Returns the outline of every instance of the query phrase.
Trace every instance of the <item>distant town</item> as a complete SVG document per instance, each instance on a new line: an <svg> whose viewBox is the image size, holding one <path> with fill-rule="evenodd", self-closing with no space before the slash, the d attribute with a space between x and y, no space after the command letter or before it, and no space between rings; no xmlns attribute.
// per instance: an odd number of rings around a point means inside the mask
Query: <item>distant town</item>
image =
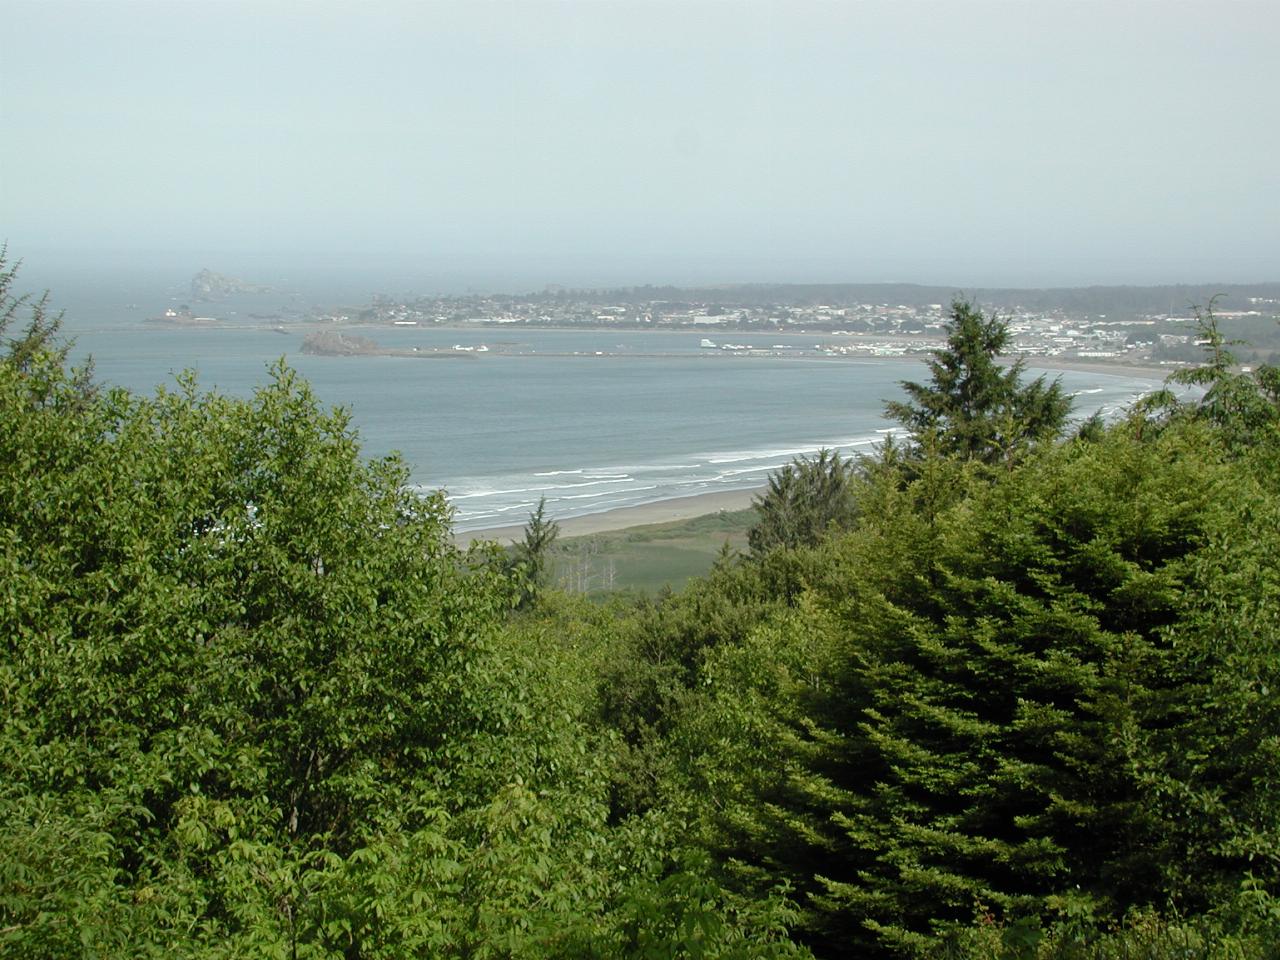
<svg viewBox="0 0 1280 960"><path fill-rule="evenodd" d="M961 294L947 287L906 284L740 285L702 288L646 287L583 291L554 288L522 295L375 295L364 305L292 309L286 314L240 313L240 297L270 291L266 288L203 270L191 282L192 301L201 303L199 317L189 307L169 308L153 321L179 324L222 325L233 317L269 324L282 333L305 330L307 352L347 355L432 355L487 352L488 347L462 343L452 348L384 347L375 340L377 327L495 330L495 353L513 353L511 334L520 329L682 330L699 333L700 348L710 353L740 355L821 355L831 357L899 357L929 354L944 341L951 300L964 295L1008 321L1014 355L1046 362L1173 366L1197 362L1203 356L1198 320L1211 311L1241 363L1280 362L1280 284L974 290Z"/></svg>
<svg viewBox="0 0 1280 960"><path fill-rule="evenodd" d="M589 294L556 292L525 296L447 296L407 298L377 297L365 308L316 314L315 321L347 325L413 327L420 326L587 329L600 328L698 331L702 348L733 353L774 353L798 349L793 343L741 343L742 334L806 335L806 349L830 356L889 357L931 353L945 338L949 299L923 303L854 301L745 303L731 289L718 297L671 296L643 298L643 289ZM1063 307L995 306L1014 335L1013 352L1021 356L1068 361L1176 365L1199 359L1196 305L1184 302L1180 308L1144 311L1121 305L1117 313ZM1259 294L1223 296L1214 304L1214 314L1225 332L1253 344L1241 356L1264 359L1280 348L1280 288ZM1213 295L1203 297L1202 313Z"/></svg>

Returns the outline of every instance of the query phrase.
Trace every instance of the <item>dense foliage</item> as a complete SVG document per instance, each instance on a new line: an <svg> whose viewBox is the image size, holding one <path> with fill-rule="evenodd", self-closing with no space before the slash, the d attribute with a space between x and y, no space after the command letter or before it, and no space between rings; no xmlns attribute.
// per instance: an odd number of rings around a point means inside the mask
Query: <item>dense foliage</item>
<svg viewBox="0 0 1280 960"><path fill-rule="evenodd" d="M799 934L821 955L1025 955L1270 956L1277 936L1280 745L1279 659L1280 413L1271 368L1244 375L1223 359L1206 315L1207 364L1178 378L1204 390L1184 403L1167 394L1109 430L1098 423L1067 444L1039 430L1024 432L1016 459L990 470L990 446L939 443L939 421L913 424L912 446L864 463L849 483L857 516L808 548L796 543L722 570L645 616L628 675L651 673L650 700L629 684L627 704L645 704L643 729L630 728L662 798L639 801L685 809L743 889L788 878L805 908ZM999 403L973 406L956 437L991 436L1010 407ZM989 357L971 354L968 362L942 356L924 393L944 394L954 368L982 369ZM1044 399L1053 388L1033 384L1028 397Z"/></svg>
<svg viewBox="0 0 1280 960"><path fill-rule="evenodd" d="M728 555L682 593L590 603L546 589L539 561L556 528L540 511L516 563L493 547L455 548L445 501L410 493L399 461L364 462L345 414L324 410L284 366L249 400L202 393L189 376L151 398L100 388L70 369L43 302L16 302L0 269L0 639L0 950L11 956L592 957L1276 957L1280 934L1280 399L1275 370L1238 371L1206 313L1207 364L1184 376L1200 393L1155 398L1127 420L1058 440L1066 408L1059 389L994 365L1004 328L959 304L953 341L900 410L913 438L861 464L823 454L775 477L748 557Z"/></svg>
<svg viewBox="0 0 1280 960"><path fill-rule="evenodd" d="M13 339L0 368L0 686L0 944L7 956L331 956L659 956L688 951L710 956L794 952L781 935L781 902L737 899L714 884L709 864L656 818L607 824L611 735L586 724L583 685L568 650L535 630L507 629L508 611L519 595L495 552L460 553L451 544L445 501L411 494L398 461L362 462L345 414L321 412L307 388L282 367L250 401L199 393L189 377L152 398L88 390L46 346L51 323L37 303L31 329Z"/></svg>
<svg viewBox="0 0 1280 960"><path fill-rule="evenodd" d="M770 627L772 648L795 645L813 674L779 717L796 725L790 710L801 710L805 726L788 751L797 773L784 787L787 819L728 833L743 857L773 830L779 859L811 891L815 931L825 942L924 950L947 925L968 922L977 907L1000 918L1038 920L1062 910L1118 919L1135 907L1197 912L1224 898L1248 873L1274 890L1280 812L1274 790L1280 721L1274 710L1277 674L1275 618L1253 614L1259 598L1280 596L1280 572L1266 558L1279 549L1280 505L1258 473L1224 457L1204 428L1187 425L1139 446L1118 430L1101 443L1064 447L995 484L977 483L944 510L922 516L910 486L876 524L828 546L800 610ZM743 694L731 686L727 695L738 710Z"/></svg>

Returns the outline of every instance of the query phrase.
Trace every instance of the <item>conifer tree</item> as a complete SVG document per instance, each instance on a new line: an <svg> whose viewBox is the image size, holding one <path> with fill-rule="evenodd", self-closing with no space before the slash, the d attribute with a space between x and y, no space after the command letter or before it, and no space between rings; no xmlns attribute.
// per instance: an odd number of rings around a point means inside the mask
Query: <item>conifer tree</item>
<svg viewBox="0 0 1280 960"><path fill-rule="evenodd" d="M1229 339L1221 329L1211 300L1207 307L1194 307L1199 343L1205 354L1203 363L1176 371L1168 378L1171 383L1202 388L1205 393L1182 409L1183 413L1216 424L1233 444L1240 446L1254 444L1267 437L1274 439L1280 427L1280 370L1265 363L1248 372L1241 369L1230 347L1245 344L1241 340Z"/></svg>
<svg viewBox="0 0 1280 960"><path fill-rule="evenodd" d="M923 472L849 537L826 545L811 577L814 611L757 637L769 650L743 650L741 679L721 694L726 715L754 701L774 719L749 718L764 733L754 749L784 757L785 778L756 774L749 801L721 816L731 853L789 875L805 895L813 944L820 955L917 956L935 950L948 931L971 923L976 909L1002 922L1041 923L1063 914L1114 920L1133 908L1196 912L1225 899L1249 872L1269 891L1276 879L1277 808L1268 785L1279 772L1273 747L1280 724L1275 658L1280 636L1255 599L1280 591L1280 572L1262 557L1278 548L1274 518L1280 499L1263 492L1277 461L1259 450L1256 476L1231 461L1210 425L1186 421L1140 442L1118 427L1098 439L1045 450L994 483L969 483L966 495L926 510L937 497L914 488L937 480ZM808 659L828 665L807 679L792 671L789 691L767 692L765 662L785 664L816 643L826 651Z"/></svg>
<svg viewBox="0 0 1280 960"><path fill-rule="evenodd" d="M0 245L0 343L4 344L3 360L17 371L30 375L42 353L59 365L65 365L71 348L71 343L59 337L63 314L50 312L48 292L39 297L16 294L13 289L17 277L19 264L9 262L7 245ZM95 391L92 382L92 364L88 363L72 372L72 385L83 401ZM27 316L25 326L18 332L15 327L24 312Z"/></svg>
<svg viewBox="0 0 1280 960"><path fill-rule="evenodd" d="M952 304L947 344L929 362L931 383L902 382L910 401L890 401L885 408L887 416L905 425L918 444L928 434L936 434L938 452L989 463L1012 460L1030 444L1059 435L1070 410L1070 400L1057 380L1047 384L1043 377L1023 385L1024 361L1003 368L996 358L1008 347L1011 337L1006 323L995 315L987 316L971 303L957 298Z"/></svg>
<svg viewBox="0 0 1280 960"><path fill-rule="evenodd" d="M854 470L851 461L842 458L838 452L822 448L815 457L799 457L769 477L769 486L764 495L755 499L754 504L761 518L749 532L748 539L753 553L760 554L780 547L793 549L818 543L831 527L848 527L857 513L853 493Z"/></svg>
<svg viewBox="0 0 1280 960"><path fill-rule="evenodd" d="M525 527L523 540L516 547L516 567L519 579L520 604L527 604L537 596L547 578L551 549L559 534L559 525L546 514L545 497L541 497L536 508L531 513Z"/></svg>

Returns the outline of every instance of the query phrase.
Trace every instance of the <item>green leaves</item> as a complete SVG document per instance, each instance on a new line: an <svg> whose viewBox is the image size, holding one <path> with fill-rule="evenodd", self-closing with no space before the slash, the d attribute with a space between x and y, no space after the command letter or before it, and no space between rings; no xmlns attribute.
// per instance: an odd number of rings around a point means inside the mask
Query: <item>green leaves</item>
<svg viewBox="0 0 1280 960"><path fill-rule="evenodd" d="M531 624L507 624L512 588L492 553L456 550L444 497L415 495L399 460L364 462L346 414L322 410L307 386L282 364L248 401L201 393L190 374L151 397L88 390L64 368L37 303L37 326L0 361L0 845L0 950L16 956L540 957L654 955L790 955L784 905L733 901L704 860L687 867L675 831L656 814L640 825L607 823L615 737L590 730L594 684L571 645ZM534 522L534 554L551 543L555 524Z"/></svg>
<svg viewBox="0 0 1280 960"><path fill-rule="evenodd" d="M1280 458L1265 423L1235 401L1177 414L1151 429L1135 421L1050 448L1066 405L1056 389L992 366L1004 329L959 303L950 354L936 358L933 386L913 389L917 458L890 447L857 469L825 452L776 476L748 560L726 560L680 595L595 608L554 594L514 617L510 573L493 550L457 551L443 498L413 495L399 461L364 462L346 415L325 410L284 366L248 401L201 393L189 375L152 397L86 390L40 335L0 363L0 935L14 956L135 955L206 957L743 957L800 955L791 928L828 954L1069 957L1210 948L1254 950L1275 939L1280 867ZM539 510L524 551L528 574L555 534ZM1269 380L1239 381L1266 401Z"/></svg>

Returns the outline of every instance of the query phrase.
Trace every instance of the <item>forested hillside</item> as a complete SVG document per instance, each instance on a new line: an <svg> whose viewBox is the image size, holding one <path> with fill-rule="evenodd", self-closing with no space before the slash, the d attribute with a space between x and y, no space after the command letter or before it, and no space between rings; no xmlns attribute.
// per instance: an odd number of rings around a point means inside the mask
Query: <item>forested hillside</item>
<svg viewBox="0 0 1280 960"><path fill-rule="evenodd" d="M912 435L859 463L828 455L797 461L771 484L746 555L723 554L712 573L677 594L594 603L548 590L537 549L513 559L492 546L454 548L444 499L414 495L397 460L366 462L345 415L320 409L306 385L282 365L250 401L204 392L189 377L149 398L110 388L70 369L45 305L13 299L13 270L0 268L4 349L0 367L0 951L8 956L323 957L1277 957L1280 935L1280 373L1266 366L1240 374L1209 313L1201 321L1207 362L1183 375L1195 391L1155 396L1120 422L1067 427L1068 402L1057 385L996 365L1003 325L960 302L928 383L910 385L890 408Z"/></svg>

